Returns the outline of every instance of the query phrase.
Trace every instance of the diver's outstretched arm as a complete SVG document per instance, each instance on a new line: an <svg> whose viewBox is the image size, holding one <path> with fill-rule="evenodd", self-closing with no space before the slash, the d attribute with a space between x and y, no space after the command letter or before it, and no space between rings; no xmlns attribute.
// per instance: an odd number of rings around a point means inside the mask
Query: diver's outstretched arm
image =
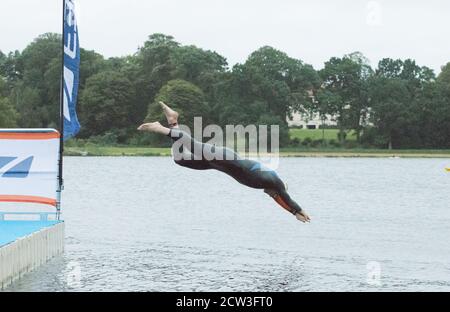
<svg viewBox="0 0 450 312"><path fill-rule="evenodd" d="M266 194L267 193L283 208L294 215L295 215L298 220L304 223L309 222L310 222L310 218L307 214L290 196L287 192L286 190L281 190L277 192L273 192L266 190Z"/></svg>

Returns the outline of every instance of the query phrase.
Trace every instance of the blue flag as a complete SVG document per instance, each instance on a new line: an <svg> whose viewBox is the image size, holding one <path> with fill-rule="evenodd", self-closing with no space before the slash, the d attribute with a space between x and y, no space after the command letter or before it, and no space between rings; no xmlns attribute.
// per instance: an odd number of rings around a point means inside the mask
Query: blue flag
<svg viewBox="0 0 450 312"><path fill-rule="evenodd" d="M77 22L75 12L75 7L74 0L64 0L64 31L63 35L64 45L64 56L63 79L63 105L64 129L64 139L66 140L76 135L80 129L80 125L77 118L76 107L78 94L79 78L80 56L80 52Z"/></svg>

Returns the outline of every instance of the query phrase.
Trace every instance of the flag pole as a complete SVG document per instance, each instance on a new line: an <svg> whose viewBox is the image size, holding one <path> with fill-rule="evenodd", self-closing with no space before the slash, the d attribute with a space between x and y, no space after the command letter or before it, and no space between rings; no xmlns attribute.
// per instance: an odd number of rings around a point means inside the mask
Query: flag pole
<svg viewBox="0 0 450 312"><path fill-rule="evenodd" d="M61 193L64 187L63 182L63 163L64 141L64 58L64 54L65 18L66 0L63 0L62 19L62 25L61 60L61 69L60 92L60 123L59 127L60 135L60 143L58 169L58 178L57 201L57 220L61 219L60 218L61 210Z"/></svg>

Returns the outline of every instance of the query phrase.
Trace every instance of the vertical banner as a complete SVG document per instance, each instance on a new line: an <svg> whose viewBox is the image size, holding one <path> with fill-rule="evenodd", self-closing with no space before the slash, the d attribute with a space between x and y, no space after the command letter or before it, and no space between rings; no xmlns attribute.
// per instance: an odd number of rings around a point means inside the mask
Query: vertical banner
<svg viewBox="0 0 450 312"><path fill-rule="evenodd" d="M64 129L63 138L66 140L76 135L80 129L80 125L77 118L76 107L78 95L79 77L80 52L77 21L75 11L75 5L74 0L64 0L64 23L63 30L64 52L63 79L63 100L62 107L64 122Z"/></svg>

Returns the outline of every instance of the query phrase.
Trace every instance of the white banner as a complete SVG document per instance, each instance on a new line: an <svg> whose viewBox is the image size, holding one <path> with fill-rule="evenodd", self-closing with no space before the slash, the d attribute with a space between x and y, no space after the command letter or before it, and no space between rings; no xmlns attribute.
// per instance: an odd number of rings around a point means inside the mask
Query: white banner
<svg viewBox="0 0 450 312"><path fill-rule="evenodd" d="M0 130L0 202L21 202L36 203L56 206L56 192L58 185L58 170L59 134L56 130L50 129L32 129Z"/></svg>

